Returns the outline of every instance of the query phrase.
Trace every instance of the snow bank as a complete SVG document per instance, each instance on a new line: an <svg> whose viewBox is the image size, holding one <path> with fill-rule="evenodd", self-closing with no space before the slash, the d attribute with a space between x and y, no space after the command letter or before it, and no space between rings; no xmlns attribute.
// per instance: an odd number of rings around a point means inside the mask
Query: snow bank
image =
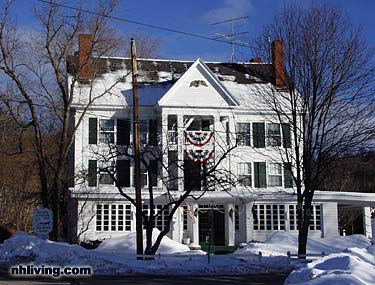
<svg viewBox="0 0 375 285"><path fill-rule="evenodd" d="M263 256L287 255L287 252L296 253L298 246L298 236L296 235L284 232L276 232L268 238L264 243L252 242L248 243L245 247L239 249L234 253L241 254L257 254L261 251ZM365 248L371 245L370 240L362 235L353 235L349 236L340 236L324 238L309 238L307 246L307 254L320 254L323 252L327 254L340 252L349 247Z"/></svg>
<svg viewBox="0 0 375 285"><path fill-rule="evenodd" d="M290 272L294 267L289 263L289 259L283 256L271 257L261 257L254 255L225 255L211 256L211 261L208 265L207 255L197 254L191 254L191 252L180 252L180 254L165 254L157 255L155 260L137 260L133 254L124 254L122 253L134 252L134 235L130 235L125 239L108 239L98 250L89 250L76 245L72 245L65 243L54 242L40 239L22 232L18 232L12 237L4 242L3 246L0 250L0 267L7 267L13 264L24 264L68 266L91 266L95 275L135 275L139 274L162 275L220 275L254 274L274 272ZM160 250L166 252L168 251L185 250L185 246L178 246L173 242L167 239L163 243L165 248ZM110 253L116 251L116 254Z"/></svg>
<svg viewBox="0 0 375 285"><path fill-rule="evenodd" d="M334 284L353 285L371 285L375 284L375 246L370 246L365 249L361 248L350 248L341 253L332 254L310 263L305 268L301 268L292 272L284 283L286 285L296 284L313 285L330 285Z"/></svg>
<svg viewBox="0 0 375 285"><path fill-rule="evenodd" d="M95 251L107 253L128 254L136 254L136 233L132 232L125 236L110 238L103 241ZM164 236L158 249L157 254L167 254L182 253L190 251L189 247L187 246L172 240L168 237ZM152 237L153 243L155 242L160 232L158 229L154 229ZM146 245L146 235L144 230L143 236L144 238L143 243L145 249Z"/></svg>

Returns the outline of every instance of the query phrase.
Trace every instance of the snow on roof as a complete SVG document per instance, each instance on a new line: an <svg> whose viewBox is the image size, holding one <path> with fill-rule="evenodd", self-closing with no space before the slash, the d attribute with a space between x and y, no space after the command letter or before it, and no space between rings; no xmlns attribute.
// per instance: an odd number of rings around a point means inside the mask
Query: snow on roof
<svg viewBox="0 0 375 285"><path fill-rule="evenodd" d="M207 66L229 92L233 95L234 99L239 101L244 107L248 107L248 102L258 102L258 106L252 105L256 109L266 106L260 104L259 98L260 94L255 92L258 87L264 85L268 87L273 80L272 64L263 63L232 63L206 62ZM195 62L189 61L166 60L160 59L138 59L138 81L140 85L139 93L140 105L151 106L157 103L158 101L189 68ZM130 75L131 65L130 58L104 57L93 59L95 75L96 73L95 88L103 91L107 88L122 76L124 77L118 84L116 91L121 90L120 94L123 94L126 102L129 105L132 101L129 90L132 88ZM77 58L73 56L69 56L67 66L68 74L72 74L77 66ZM104 99L98 100L97 104L105 104L111 102L114 104L125 104L124 99L118 98L110 98L107 102L103 102ZM80 85L81 89L85 89L85 81ZM87 83L86 87L89 88Z"/></svg>

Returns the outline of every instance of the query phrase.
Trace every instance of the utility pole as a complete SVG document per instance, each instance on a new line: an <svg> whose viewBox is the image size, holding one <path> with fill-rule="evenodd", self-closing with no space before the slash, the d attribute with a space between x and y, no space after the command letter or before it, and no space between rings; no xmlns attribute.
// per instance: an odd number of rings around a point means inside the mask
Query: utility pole
<svg viewBox="0 0 375 285"><path fill-rule="evenodd" d="M143 255L143 234L142 211L141 183L140 176L140 135L139 120L138 97L138 83L137 79L138 75L137 69L136 48L135 40L131 37L131 50L132 72L133 98L133 136L135 164L135 183L136 213L136 233L137 255Z"/></svg>

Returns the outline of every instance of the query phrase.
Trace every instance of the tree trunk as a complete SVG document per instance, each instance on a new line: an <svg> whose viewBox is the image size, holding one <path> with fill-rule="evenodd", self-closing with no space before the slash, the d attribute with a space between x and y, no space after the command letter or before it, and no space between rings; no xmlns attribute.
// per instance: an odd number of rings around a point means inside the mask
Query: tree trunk
<svg viewBox="0 0 375 285"><path fill-rule="evenodd" d="M297 210L301 213L298 213L299 222L298 220L298 223L299 227L298 244L298 257L301 258L306 259L307 247L308 235L310 223L312 212L312 202L313 194L312 194L311 195L309 191L304 193L309 193L305 198L303 203L300 204L304 206L301 208Z"/></svg>

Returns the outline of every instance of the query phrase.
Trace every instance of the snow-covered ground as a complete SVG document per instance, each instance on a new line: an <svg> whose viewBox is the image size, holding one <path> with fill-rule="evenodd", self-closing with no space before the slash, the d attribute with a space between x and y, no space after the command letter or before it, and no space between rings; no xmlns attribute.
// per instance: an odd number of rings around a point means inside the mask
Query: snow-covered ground
<svg viewBox="0 0 375 285"><path fill-rule="evenodd" d="M43 264L63 266L91 266L94 274L103 275L134 274L183 275L207 275L228 274L228 275L276 272L290 272L294 267L287 257L260 257L256 255L225 255L211 256L211 262L208 264L207 255L202 255L200 250L196 254L191 251L185 251L187 247L165 238L161 252L174 252L179 254L163 254L157 255L155 260L149 261L136 260L134 253L134 246L130 243L135 240L133 234L124 238L124 246L119 239L108 240L99 248L95 250L88 250L79 246L43 240L22 232L19 232L5 242L0 251L0 265L21 264Z"/></svg>
<svg viewBox="0 0 375 285"><path fill-rule="evenodd" d="M370 240L362 235L353 235L344 237L333 237L322 239L309 239L307 249L307 254L318 255L323 252L328 255L317 259L310 263L304 265L300 264L295 264L299 267L290 274L284 284L287 285L337 285L375 285L375 246L371 244ZM264 256L269 256L286 255L289 250L292 253L296 253L298 241L297 235L293 235L283 232L276 232L264 243L251 242L244 247L237 250L236 253L241 254L255 254L261 251Z"/></svg>
<svg viewBox="0 0 375 285"><path fill-rule="evenodd" d="M310 263L305 267L296 270L291 273L284 284L289 285L293 284L308 285L375 285L375 246L370 246L366 248L350 248L345 250L344 252L331 254Z"/></svg>
<svg viewBox="0 0 375 285"><path fill-rule="evenodd" d="M155 260L142 261L135 258L135 234L133 233L121 238L112 238L105 241L95 250L88 250L79 246L43 240L19 231L11 238L5 241L0 250L0 265L25 264L43 264L63 266L91 266L94 274L103 275L139 274L178 275L210 275L225 274L229 275L278 272L289 272L295 269L289 276L285 283L287 285L296 284L329 285L340 284L366 285L375 284L375 246L370 244L369 240L361 235L320 239L310 239L308 245L308 254L319 254L323 251L330 254L307 264L296 261L285 256L287 251L296 252L297 244L297 237L283 232L277 232L264 243L249 243L243 248L237 250L236 254L212 256L209 264L206 255L202 255L202 251L190 251L187 246L178 243L166 237L163 240ZM159 232L155 231L154 239ZM257 255L260 250L263 256Z"/></svg>
<svg viewBox="0 0 375 285"><path fill-rule="evenodd" d="M134 232L127 235L108 239L104 240L95 251L100 252L107 253L126 254L136 254L136 233ZM168 254L189 252L190 250L188 246L174 241L167 237L164 237L158 249L157 254ZM153 242L155 242L160 232L158 229L153 229ZM144 237L144 248L146 245L146 240ZM145 231L142 236L145 237Z"/></svg>
<svg viewBox="0 0 375 285"><path fill-rule="evenodd" d="M263 256L287 255L288 250L293 254L297 254L298 238L297 234L292 234L284 232L276 232L268 238L264 243L250 242L247 246L237 249L236 254L257 254L261 251ZM310 254L318 255L323 252L327 254L340 252L350 247L354 247L365 248L371 245L371 243L369 239L362 235L353 235L349 236L341 236L315 239L309 238L307 246L307 253Z"/></svg>

